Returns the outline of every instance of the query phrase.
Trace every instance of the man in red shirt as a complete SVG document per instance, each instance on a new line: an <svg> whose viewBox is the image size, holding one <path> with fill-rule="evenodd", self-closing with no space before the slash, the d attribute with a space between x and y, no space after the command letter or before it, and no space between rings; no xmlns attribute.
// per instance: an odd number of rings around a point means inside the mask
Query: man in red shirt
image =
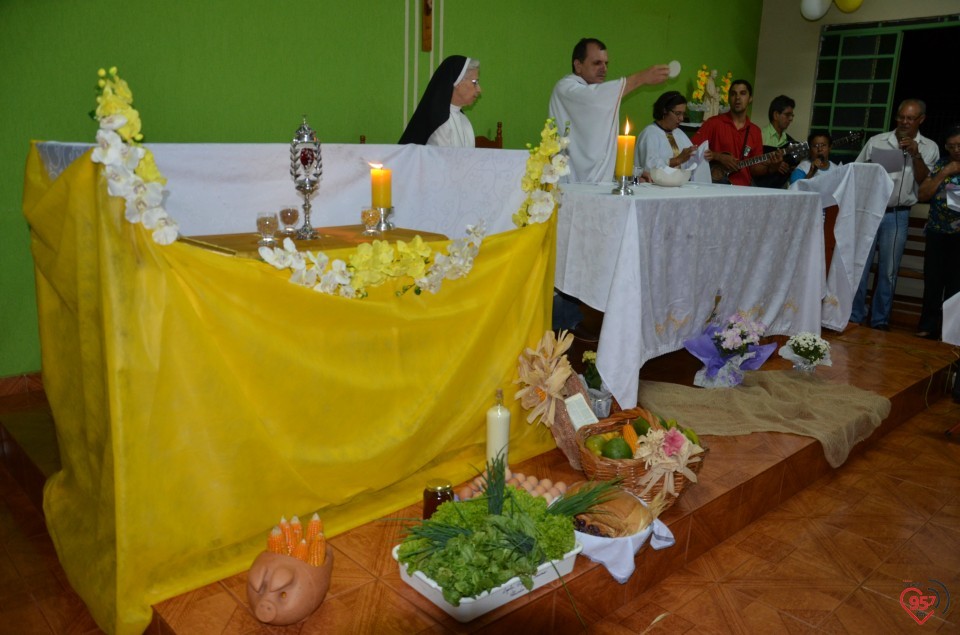
<svg viewBox="0 0 960 635"><path fill-rule="evenodd" d="M752 86L747 80L737 79L731 83L729 94L730 111L713 117L705 121L693 138L694 145L698 145L704 141L709 141L709 151L705 157L710 161L715 182L728 182L735 185L751 185L754 177L768 174L777 169L782 159L782 152L777 152L767 161L744 167L738 169L738 161L763 155L763 143L761 129L751 122L746 113L747 107L752 101Z"/></svg>

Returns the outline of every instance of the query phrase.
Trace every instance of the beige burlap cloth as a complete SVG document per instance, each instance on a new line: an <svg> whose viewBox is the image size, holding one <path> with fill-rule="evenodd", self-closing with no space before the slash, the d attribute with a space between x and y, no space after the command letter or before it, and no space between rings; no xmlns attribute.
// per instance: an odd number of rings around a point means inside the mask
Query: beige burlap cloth
<svg viewBox="0 0 960 635"><path fill-rule="evenodd" d="M814 437L821 442L826 459L831 466L837 467L844 463L854 445L869 436L890 412L891 404L889 400L877 394L845 384L832 383L813 375L802 375L794 371L746 371L741 387L725 389L705 389L660 382L641 381L638 396L639 404L665 418L673 418L700 434L730 436L765 431L783 432Z"/></svg>

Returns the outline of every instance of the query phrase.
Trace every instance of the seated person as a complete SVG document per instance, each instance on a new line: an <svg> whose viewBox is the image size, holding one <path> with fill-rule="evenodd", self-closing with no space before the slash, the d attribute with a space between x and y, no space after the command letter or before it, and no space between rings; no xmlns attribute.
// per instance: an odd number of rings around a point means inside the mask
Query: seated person
<svg viewBox="0 0 960 635"><path fill-rule="evenodd" d="M826 171L837 166L829 160L831 141L829 134L822 132L813 132L808 136L809 158L800 162L790 175L790 184L803 179L811 178L820 172Z"/></svg>
<svg viewBox="0 0 960 635"><path fill-rule="evenodd" d="M669 91L660 95L653 106L653 114L654 122L645 127L637 137L635 165L645 173L653 168L666 166L680 169L696 151L688 136L678 129L686 114L687 100L679 91Z"/></svg>
<svg viewBox="0 0 960 635"><path fill-rule="evenodd" d="M405 131L399 141L400 145L410 143L451 147L475 147L475 136L471 123L461 109L474 103L481 93L478 77L479 61L455 54L443 60L434 73Z"/></svg>

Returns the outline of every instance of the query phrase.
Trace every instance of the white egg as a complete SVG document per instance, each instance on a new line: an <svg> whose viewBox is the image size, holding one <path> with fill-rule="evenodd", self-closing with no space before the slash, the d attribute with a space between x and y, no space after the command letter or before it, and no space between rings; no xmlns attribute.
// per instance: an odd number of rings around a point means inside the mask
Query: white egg
<svg viewBox="0 0 960 635"><path fill-rule="evenodd" d="M553 483L551 479L547 478L545 478L540 481L540 484L544 486L545 489L549 489L553 487Z"/></svg>
<svg viewBox="0 0 960 635"><path fill-rule="evenodd" d="M473 490L470 486L466 486L459 490L458 494L461 500L466 500L471 498L475 495Z"/></svg>
<svg viewBox="0 0 960 635"><path fill-rule="evenodd" d="M530 492L536 496L538 496L543 495L546 491L543 487L542 485L536 485Z"/></svg>
<svg viewBox="0 0 960 635"><path fill-rule="evenodd" d="M551 498L552 499L559 497L560 493L560 491L555 485L547 490L547 492Z"/></svg>
<svg viewBox="0 0 960 635"><path fill-rule="evenodd" d="M512 475L517 479L518 482L522 482L526 480L526 476L522 473L517 472Z"/></svg>
<svg viewBox="0 0 960 635"><path fill-rule="evenodd" d="M561 494L565 493L567 490L567 486L564 482L560 481L556 482L554 486L558 489Z"/></svg>
<svg viewBox="0 0 960 635"><path fill-rule="evenodd" d="M528 492L532 491L534 487L529 481L522 483L522 487Z"/></svg>

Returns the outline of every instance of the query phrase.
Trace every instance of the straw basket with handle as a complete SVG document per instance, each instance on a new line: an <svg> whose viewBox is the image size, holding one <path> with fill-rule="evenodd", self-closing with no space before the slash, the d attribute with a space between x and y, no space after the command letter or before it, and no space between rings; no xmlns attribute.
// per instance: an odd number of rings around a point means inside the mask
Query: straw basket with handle
<svg viewBox="0 0 960 635"><path fill-rule="evenodd" d="M595 455L585 445L586 440L592 436L621 430L625 424L631 424L635 418L642 417L652 423L658 422L659 418L648 410L639 407L619 412L594 424L585 425L577 431L576 436L582 469L590 480L610 480L618 477L623 479L622 487L641 498L645 503L651 503L656 496L667 487L668 491L665 501L667 507L676 502L680 495L690 485L690 480L681 472L675 472L650 484L644 484L643 481L648 472L643 459L613 459ZM703 454L699 454L687 467L696 475L701 470L703 462ZM668 483L670 477L673 482L673 495L670 495Z"/></svg>

